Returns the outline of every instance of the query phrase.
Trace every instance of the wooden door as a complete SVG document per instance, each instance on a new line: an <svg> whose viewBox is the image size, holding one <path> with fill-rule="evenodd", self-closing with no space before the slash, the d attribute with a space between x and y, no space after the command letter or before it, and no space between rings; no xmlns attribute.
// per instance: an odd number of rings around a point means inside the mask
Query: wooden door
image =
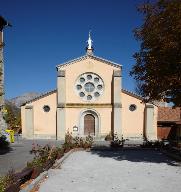
<svg viewBox="0 0 181 192"><path fill-rule="evenodd" d="M84 121L84 135L90 135L88 134L92 135L95 135L95 119L93 115L89 114L87 114L86 116L85 114Z"/></svg>

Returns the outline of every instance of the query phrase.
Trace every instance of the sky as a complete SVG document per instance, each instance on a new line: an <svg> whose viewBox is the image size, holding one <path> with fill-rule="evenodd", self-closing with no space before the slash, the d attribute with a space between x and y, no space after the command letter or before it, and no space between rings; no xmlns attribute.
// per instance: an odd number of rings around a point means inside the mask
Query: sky
<svg viewBox="0 0 181 192"><path fill-rule="evenodd" d="M139 48L140 44L134 38L133 30L141 25L143 21L142 15L137 10L137 6L143 2L143 0L12 0L0 0L0 14L13 25L4 29L4 40L5 44L4 51L5 79L5 98L9 99L23 94L29 92L37 92L42 93L56 89L56 65L57 65L86 54L85 49L89 31L90 29L93 42L94 51L94 55L107 59L120 64L123 66L123 88L135 92L135 88L136 84L132 77L128 76L130 71L135 62L133 55Z"/></svg>

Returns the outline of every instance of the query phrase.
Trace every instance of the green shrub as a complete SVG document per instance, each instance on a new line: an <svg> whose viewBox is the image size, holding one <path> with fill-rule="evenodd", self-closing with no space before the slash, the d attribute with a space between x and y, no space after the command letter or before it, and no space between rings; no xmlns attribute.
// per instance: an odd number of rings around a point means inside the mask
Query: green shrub
<svg viewBox="0 0 181 192"><path fill-rule="evenodd" d="M77 136L73 138L74 147L76 148L80 147L80 137Z"/></svg>
<svg viewBox="0 0 181 192"><path fill-rule="evenodd" d="M57 154L56 158L59 159L62 157L63 157L64 153L64 149L62 148L57 147L56 150Z"/></svg>
<svg viewBox="0 0 181 192"><path fill-rule="evenodd" d="M79 137L80 136L73 137L71 133L67 132L65 136L65 141L63 145L64 152L68 152L70 150L74 148L90 148L92 146L93 142L93 137L89 135L85 138Z"/></svg>
<svg viewBox="0 0 181 192"><path fill-rule="evenodd" d="M84 146L85 144L84 148L91 148L93 144L93 137L89 135L88 136L87 135L85 139L85 143Z"/></svg>
<svg viewBox="0 0 181 192"><path fill-rule="evenodd" d="M89 135L84 138L80 137L77 136L73 138L71 133L67 132L65 138L65 143L63 145L64 151L66 152L73 148L85 148L83 149L91 148L91 147L93 143L93 137Z"/></svg>
<svg viewBox="0 0 181 192"><path fill-rule="evenodd" d="M0 149L5 149L9 148L9 143L6 139L6 136L4 135L0 135Z"/></svg>
<svg viewBox="0 0 181 192"><path fill-rule="evenodd" d="M4 177L0 177L0 192L4 192L6 187L5 178Z"/></svg>
<svg viewBox="0 0 181 192"><path fill-rule="evenodd" d="M113 134L110 132L107 136L106 134L105 141L112 141L113 139Z"/></svg>
<svg viewBox="0 0 181 192"><path fill-rule="evenodd" d="M67 132L65 136L65 141L63 145L64 151L66 152L73 148L74 147L74 143L73 140L74 140L71 133Z"/></svg>
<svg viewBox="0 0 181 192"><path fill-rule="evenodd" d="M116 147L114 148L119 147L123 147L125 140L123 137L123 135L121 139L120 140L118 136L116 132L114 135L113 135L113 139L111 141L111 147Z"/></svg>
<svg viewBox="0 0 181 192"><path fill-rule="evenodd" d="M14 169L10 169L12 170L9 170L7 174L3 177L0 177L0 192L4 192L6 189L8 187L13 184L17 182L17 180L15 178L15 173Z"/></svg>
<svg viewBox="0 0 181 192"><path fill-rule="evenodd" d="M46 170L50 167L52 166L56 159L57 159L61 158L64 154L64 152L67 152L74 148L85 148L83 149L91 148L91 147L93 143L93 137L89 135L85 138L77 137L73 138L71 133L67 132L65 136L65 141L61 148L56 147L54 146L46 145L43 147L37 144L38 145L33 145L32 150L29 152L35 156L31 162L27 162L27 167L30 167L34 169L33 177L35 177L36 178L40 172L41 171Z"/></svg>
<svg viewBox="0 0 181 192"><path fill-rule="evenodd" d="M37 144L38 145L33 145L32 150L29 152L32 154L34 154L34 159L30 162L27 163L27 166L30 167L42 167L42 169L48 160L52 161L56 161L55 160L57 156L57 148L54 146L52 147L49 145L48 144L43 147Z"/></svg>
<svg viewBox="0 0 181 192"><path fill-rule="evenodd" d="M71 133L67 132L65 136L65 141L63 145L62 145L65 153L66 152L67 152L73 148L74 148L74 140Z"/></svg>

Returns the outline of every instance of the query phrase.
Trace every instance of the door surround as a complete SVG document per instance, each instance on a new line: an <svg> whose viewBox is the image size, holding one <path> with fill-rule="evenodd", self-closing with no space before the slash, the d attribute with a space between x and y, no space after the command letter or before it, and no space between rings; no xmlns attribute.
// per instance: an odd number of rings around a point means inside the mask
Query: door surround
<svg viewBox="0 0 181 192"><path fill-rule="evenodd" d="M79 118L79 129L78 134L81 136L85 136L84 133L84 119L85 115L89 114L93 116L94 116L95 122L95 133L94 137L98 137L100 134L100 116L97 111L96 111L92 109L86 109L82 111L81 112Z"/></svg>

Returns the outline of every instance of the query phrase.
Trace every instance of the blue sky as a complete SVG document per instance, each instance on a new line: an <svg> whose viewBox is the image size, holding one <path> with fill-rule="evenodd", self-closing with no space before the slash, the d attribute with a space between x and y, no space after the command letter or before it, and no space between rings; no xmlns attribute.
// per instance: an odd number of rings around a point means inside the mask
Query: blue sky
<svg viewBox="0 0 181 192"><path fill-rule="evenodd" d="M0 0L0 14L10 21L13 27L4 29L5 48L4 51L5 73L5 98L11 98L27 92L38 92L42 93L56 88L56 65L85 54L85 49L89 31L91 28L95 55L114 61L123 65L123 88L133 91L135 90L135 81L129 76L129 72L132 66L135 62L132 56L139 48L139 44L135 39L132 31L142 23L142 16L136 11L136 6L142 3L142 0L55 0Z"/></svg>

